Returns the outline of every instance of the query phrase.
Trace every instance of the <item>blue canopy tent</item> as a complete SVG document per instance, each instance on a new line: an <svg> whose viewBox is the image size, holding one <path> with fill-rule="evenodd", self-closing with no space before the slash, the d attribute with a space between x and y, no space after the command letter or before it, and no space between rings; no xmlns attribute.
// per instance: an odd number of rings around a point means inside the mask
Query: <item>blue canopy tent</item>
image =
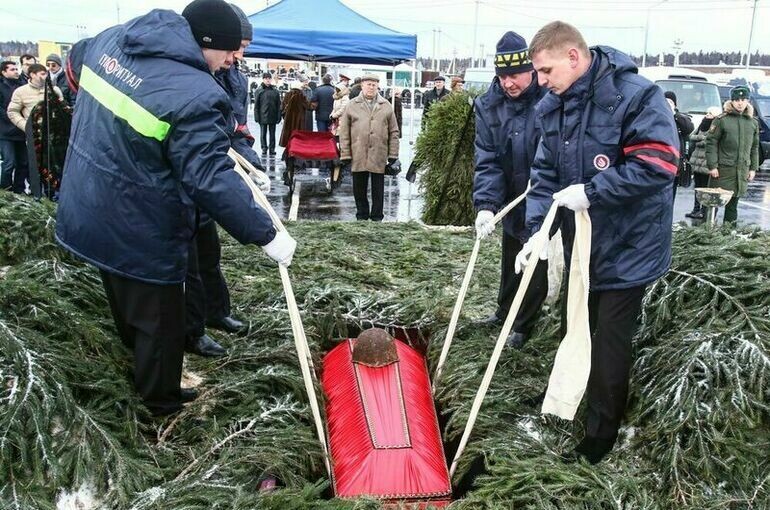
<svg viewBox="0 0 770 510"><path fill-rule="evenodd" d="M357 13L337 0L284 0L248 17L254 29L252 42L245 51L245 56L256 58L363 64L393 65L416 58L416 36L393 31L373 22Z"/></svg>

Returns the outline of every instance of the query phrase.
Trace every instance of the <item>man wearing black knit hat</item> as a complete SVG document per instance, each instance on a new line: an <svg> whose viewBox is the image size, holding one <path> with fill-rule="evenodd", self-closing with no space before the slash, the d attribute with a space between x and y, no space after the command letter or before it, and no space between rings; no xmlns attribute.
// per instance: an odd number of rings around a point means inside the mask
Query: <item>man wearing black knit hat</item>
<svg viewBox="0 0 770 510"><path fill-rule="evenodd" d="M199 227L190 251L185 291L186 295L187 338L185 348L187 352L209 357L224 356L227 351L213 338L206 333L206 326L232 333L242 332L244 324L232 316L229 290L220 266L221 247L216 224L208 215L200 214ZM234 53L231 63L226 62L214 75L228 95L236 125L235 130L231 135L232 148L258 169L263 169L262 162L252 147L254 140L248 129L247 122L248 96L248 81L238 68L238 64L243 58L243 52L251 42L253 29L245 13L236 4L229 4L238 17L241 37L239 49ZM270 190L269 178L262 172L260 186L266 194Z"/></svg>
<svg viewBox="0 0 770 510"><path fill-rule="evenodd" d="M250 190L233 169L233 162L227 157L233 125L229 99L212 74L233 60L233 54L241 45L240 23L231 6L222 0L197 0L188 5L181 16L173 11L157 9L76 44L70 56L70 82L79 86L57 215L56 238L67 250L99 268L117 330L124 344L135 352L134 384L151 414L168 415L182 409L182 403L195 398L197 392L180 388L185 332L185 305L184 286L189 248L198 225L196 209L206 213L241 243L261 245L270 258L284 265L290 264L297 243L287 234L276 232L269 215L254 202Z"/></svg>
<svg viewBox="0 0 770 510"><path fill-rule="evenodd" d="M475 101L476 128L475 149L474 204L478 212L476 222L477 235L482 238L490 234L495 228L492 222L495 213L526 189L539 138L535 125L534 107L547 91L538 85L536 75L528 55L527 43L520 35L510 31L505 33L498 43L495 59L495 77L489 89ZM501 276L497 310L483 323L500 326L508 313L521 279L514 271L516 257L528 237L525 227L525 206L521 203L503 221L503 232ZM507 341L509 347L520 348L524 345L547 293L547 262L540 261Z"/></svg>

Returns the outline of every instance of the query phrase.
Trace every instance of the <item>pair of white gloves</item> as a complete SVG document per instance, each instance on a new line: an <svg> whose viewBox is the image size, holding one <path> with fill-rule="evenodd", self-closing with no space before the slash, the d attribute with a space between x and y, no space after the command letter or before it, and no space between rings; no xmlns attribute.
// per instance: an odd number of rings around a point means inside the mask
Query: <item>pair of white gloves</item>
<svg viewBox="0 0 770 510"><path fill-rule="evenodd" d="M574 184L554 194L553 199L558 206L562 206L576 212L586 211L590 206L590 203L585 193L585 184ZM495 228L494 217L494 213L488 210L481 210L477 215L475 223L475 227L478 239L483 239L492 233ZM515 260L514 268L517 275L528 265L533 246L538 236L548 235L548 232L537 232L531 236L529 240L525 243ZM542 251L539 258L542 260L548 260L548 245L546 242L546 249Z"/></svg>

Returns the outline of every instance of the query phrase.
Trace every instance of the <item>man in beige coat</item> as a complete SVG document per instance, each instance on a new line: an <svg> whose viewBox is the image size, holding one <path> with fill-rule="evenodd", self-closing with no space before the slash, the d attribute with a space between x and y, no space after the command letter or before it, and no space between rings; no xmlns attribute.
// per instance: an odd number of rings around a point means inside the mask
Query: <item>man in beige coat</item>
<svg viewBox="0 0 770 510"><path fill-rule="evenodd" d="M362 93L350 101L341 117L338 133L340 140L341 159L346 168L352 169L353 188L357 211L356 216L357 220L383 221L383 212L385 167L397 161L399 149L399 130L395 114L390 103L378 94L379 77L368 74L361 77ZM368 199L368 186L370 178L372 183L372 198L371 211Z"/></svg>
<svg viewBox="0 0 770 510"><path fill-rule="evenodd" d="M45 82L48 72L44 66L40 64L31 64L28 69L29 77L29 83L14 90L11 100L8 106L7 112L9 120L22 131L25 132L26 122L30 115L33 108L44 99L45 87ZM56 94L61 98L62 94L59 88L55 86L53 88Z"/></svg>

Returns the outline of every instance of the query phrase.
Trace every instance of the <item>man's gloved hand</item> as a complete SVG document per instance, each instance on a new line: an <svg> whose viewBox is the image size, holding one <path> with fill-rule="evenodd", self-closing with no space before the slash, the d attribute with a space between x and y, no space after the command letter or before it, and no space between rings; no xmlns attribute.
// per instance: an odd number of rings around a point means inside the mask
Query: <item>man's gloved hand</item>
<svg viewBox="0 0 770 510"><path fill-rule="evenodd" d="M585 193L585 184L574 184L554 194L553 197L556 203L573 211L578 212L585 211L590 207L590 203Z"/></svg>
<svg viewBox="0 0 770 510"><path fill-rule="evenodd" d="M258 170L256 173L252 173L250 174L253 181L255 182L262 192L266 194L270 192L271 188L271 183L269 177L263 172Z"/></svg>
<svg viewBox="0 0 770 510"><path fill-rule="evenodd" d="M515 260L514 267L515 273L518 274L522 272L523 268L527 266L536 240L545 236L545 246L540 255L540 260L548 260L549 252L549 240L546 233L537 232L531 236L529 240L524 244L521 250L517 255Z"/></svg>
<svg viewBox="0 0 770 510"><path fill-rule="evenodd" d="M401 164L398 158L388 158L388 163L385 168L385 174L388 175L394 176L399 174L401 170Z"/></svg>
<svg viewBox="0 0 770 510"><path fill-rule="evenodd" d="M278 231L272 241L262 247L268 256L280 264L287 266L290 266L297 244L295 240L285 231Z"/></svg>
<svg viewBox="0 0 770 510"><path fill-rule="evenodd" d="M476 237L479 239L483 239L492 233L495 229L495 225L493 221L494 217L494 212L487 210L480 210L477 215L475 222Z"/></svg>
<svg viewBox="0 0 770 510"><path fill-rule="evenodd" d="M342 159L344 160L340 160L341 170L342 173L350 173L350 172L352 168L352 160L350 159Z"/></svg>

